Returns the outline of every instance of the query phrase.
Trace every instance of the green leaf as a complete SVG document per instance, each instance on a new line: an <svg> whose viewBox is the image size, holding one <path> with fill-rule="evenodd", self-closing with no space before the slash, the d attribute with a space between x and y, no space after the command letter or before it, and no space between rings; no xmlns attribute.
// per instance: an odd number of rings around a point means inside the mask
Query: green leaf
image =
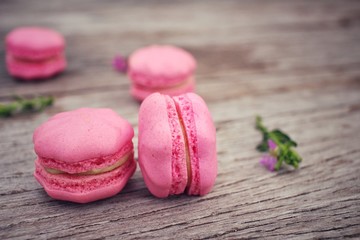
<svg viewBox="0 0 360 240"><path fill-rule="evenodd" d="M263 125L262 120L263 119L259 116L256 116L256 129L263 133L263 134L267 134L268 132L267 128Z"/></svg>
<svg viewBox="0 0 360 240"><path fill-rule="evenodd" d="M274 139L278 140L278 142L283 144L287 144L291 146L296 147L297 145L297 143L290 138L287 134L278 129L274 129L276 130L272 130L269 134L271 139L276 140Z"/></svg>
<svg viewBox="0 0 360 240"><path fill-rule="evenodd" d="M276 171L280 170L280 169L282 165L283 159L278 159L277 163L275 165L275 169Z"/></svg>
<svg viewBox="0 0 360 240"><path fill-rule="evenodd" d="M267 152L269 150L268 146L267 141L263 142L265 141L261 142L261 143L257 145L256 149L261 152Z"/></svg>
<svg viewBox="0 0 360 240"><path fill-rule="evenodd" d="M255 124L256 129L260 131L263 135L262 141L256 148L258 151L263 152L267 152L268 150L268 146L267 142L269 137L268 135L268 131L266 127L264 126L262 122L262 118L260 116L256 116L256 126Z"/></svg>
<svg viewBox="0 0 360 240"><path fill-rule="evenodd" d="M30 99L26 99L22 97L18 96L15 96L15 101L12 102L7 104L0 104L0 117L9 117L18 113L33 111L40 111L49 106L53 104L54 98L50 96L51 97L45 97L43 96L37 97Z"/></svg>
<svg viewBox="0 0 360 240"><path fill-rule="evenodd" d="M11 112L9 108L5 105L1 104L0 107L0 116L3 117L9 117L11 114Z"/></svg>

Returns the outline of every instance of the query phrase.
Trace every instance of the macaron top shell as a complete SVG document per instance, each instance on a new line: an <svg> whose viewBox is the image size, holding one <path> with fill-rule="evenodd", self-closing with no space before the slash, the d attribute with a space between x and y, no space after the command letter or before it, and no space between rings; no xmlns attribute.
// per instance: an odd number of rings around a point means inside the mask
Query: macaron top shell
<svg viewBox="0 0 360 240"><path fill-rule="evenodd" d="M29 59L34 60L38 59L39 60L49 58L61 53L64 49L65 41L62 35L55 31L47 28L37 27L21 27L15 29L8 34L6 38L6 47L8 52L13 55L19 58Z"/></svg>
<svg viewBox="0 0 360 240"><path fill-rule="evenodd" d="M162 197L166 197L169 195L172 183L172 162L170 161L172 154L172 140L171 131L168 120L167 105L164 97L159 94L151 94L142 104L139 111L139 162L145 182L150 190L155 196Z"/></svg>
<svg viewBox="0 0 360 240"><path fill-rule="evenodd" d="M33 136L34 148L37 155L42 158L54 159L66 163L74 163L94 158L112 155L118 152L121 147L129 143L134 135L134 131L129 122L128 122L110 109L102 108L81 108L76 110L57 114L41 125L36 129Z"/></svg>
<svg viewBox="0 0 360 240"><path fill-rule="evenodd" d="M145 182L151 193L156 196L162 198L174 194L179 194L186 191L190 195L205 195L210 191L214 184L217 173L216 140L216 135L215 128L208 110L205 103L200 97L195 94L189 93L173 98L158 93L154 93L145 99L140 107L139 116L139 162ZM187 155L190 159L191 169L190 177L187 173ZM182 122L184 126L183 131L181 127ZM174 111L173 104L176 110Z"/></svg>
<svg viewBox="0 0 360 240"><path fill-rule="evenodd" d="M132 54L129 59L129 75L135 84L151 87L165 87L180 83L189 76L192 75L196 67L196 62L192 55L183 49L174 46L166 45L153 45L151 46L139 49Z"/></svg>

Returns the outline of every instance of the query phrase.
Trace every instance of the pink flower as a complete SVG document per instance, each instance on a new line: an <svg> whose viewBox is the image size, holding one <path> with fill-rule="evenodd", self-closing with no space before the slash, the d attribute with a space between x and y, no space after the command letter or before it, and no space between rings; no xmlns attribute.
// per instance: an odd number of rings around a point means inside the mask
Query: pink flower
<svg viewBox="0 0 360 240"><path fill-rule="evenodd" d="M116 55L113 61L113 65L114 69L115 69L120 72L126 73L127 69L127 62L126 58L118 54L119 55Z"/></svg>
<svg viewBox="0 0 360 240"><path fill-rule="evenodd" d="M276 163L277 163L277 159L274 157L270 155L267 154L263 156L260 160L260 164L261 164L266 167L269 171L274 171Z"/></svg>
<svg viewBox="0 0 360 240"><path fill-rule="evenodd" d="M268 146L270 150L275 150L277 147L276 143L271 139L268 139L267 144L268 142Z"/></svg>

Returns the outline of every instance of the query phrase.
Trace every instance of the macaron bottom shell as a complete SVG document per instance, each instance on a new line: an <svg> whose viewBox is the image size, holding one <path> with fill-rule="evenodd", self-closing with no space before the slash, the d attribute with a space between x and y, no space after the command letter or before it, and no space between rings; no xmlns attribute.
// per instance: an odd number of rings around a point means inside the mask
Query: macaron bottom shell
<svg viewBox="0 0 360 240"><path fill-rule="evenodd" d="M38 61L24 60L16 58L9 54L7 54L6 59L7 68L10 75L21 79L26 81L35 80L39 80L49 78L61 72L66 68L67 64L64 56L60 55L53 57L49 59Z"/></svg>
<svg viewBox="0 0 360 240"><path fill-rule="evenodd" d="M208 108L204 100L199 95L192 93L188 93L174 98L178 101L179 111L182 116L185 128L186 127L187 139L192 139L194 140L189 142L189 152L192 162L191 164L194 184L188 189L188 194L202 196L208 194L212 189L215 183L218 167L217 161L216 140L216 129Z"/></svg>
<svg viewBox="0 0 360 240"><path fill-rule="evenodd" d="M189 92L194 92L195 90L195 78L192 76L180 83L172 86L162 87L148 87L140 85L133 83L130 90L130 94L138 101L142 101L147 97L153 93L158 92L165 95L174 96L180 95Z"/></svg>
<svg viewBox="0 0 360 240"><path fill-rule="evenodd" d="M186 163L188 175L188 181L186 190L189 195L200 195L200 189L199 168L198 143L197 139L193 108L191 101L186 95L181 95L173 98L176 108L177 113L185 140L185 148L187 153L186 159Z"/></svg>
<svg viewBox="0 0 360 240"><path fill-rule="evenodd" d="M35 161L36 169L34 175L37 180L44 188L48 195L55 199L80 203L86 203L110 197L115 195L120 192L134 173L136 169L136 163L133 157L121 166L109 172L93 175L80 176L68 174L52 174L47 172L42 165L39 164L38 160Z"/></svg>

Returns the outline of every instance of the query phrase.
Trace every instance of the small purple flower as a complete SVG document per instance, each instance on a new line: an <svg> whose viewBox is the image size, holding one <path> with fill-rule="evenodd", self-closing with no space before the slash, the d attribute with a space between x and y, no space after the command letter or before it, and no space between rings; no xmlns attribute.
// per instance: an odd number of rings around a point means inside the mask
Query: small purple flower
<svg viewBox="0 0 360 240"><path fill-rule="evenodd" d="M266 167L269 171L274 171L276 163L277 163L277 159L274 157L268 154L264 155L260 160L260 164L261 164Z"/></svg>
<svg viewBox="0 0 360 240"><path fill-rule="evenodd" d="M277 147L276 143L271 139L268 139L268 143L267 141L268 145L269 149L270 147L270 150L275 150Z"/></svg>
<svg viewBox="0 0 360 240"><path fill-rule="evenodd" d="M126 73L127 69L127 62L126 58L122 56L119 54L115 56L113 61L113 65L114 69L115 69L120 72L125 73Z"/></svg>

